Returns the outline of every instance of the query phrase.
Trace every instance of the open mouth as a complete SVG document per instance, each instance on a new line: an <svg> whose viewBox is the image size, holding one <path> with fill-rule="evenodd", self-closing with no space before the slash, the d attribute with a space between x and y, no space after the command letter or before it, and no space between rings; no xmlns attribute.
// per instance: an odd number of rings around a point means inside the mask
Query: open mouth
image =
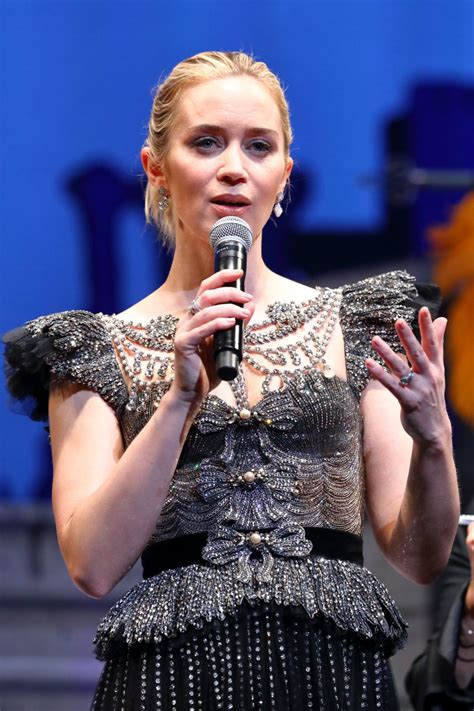
<svg viewBox="0 0 474 711"><path fill-rule="evenodd" d="M250 205L250 201L246 198L241 196L236 196L224 195L211 199L211 203L217 205L227 208L232 209L244 208Z"/></svg>

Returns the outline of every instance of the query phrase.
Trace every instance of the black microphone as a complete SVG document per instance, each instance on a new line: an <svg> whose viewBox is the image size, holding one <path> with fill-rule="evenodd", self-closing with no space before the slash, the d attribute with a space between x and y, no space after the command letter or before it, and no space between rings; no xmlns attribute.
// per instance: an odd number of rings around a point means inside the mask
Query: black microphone
<svg viewBox="0 0 474 711"><path fill-rule="evenodd" d="M243 269L243 276L228 285L245 290L245 276L247 261L247 253L253 243L253 234L249 225L241 218L234 216L228 216L218 220L211 229L209 235L210 242L215 254L215 272L225 269ZM214 336L214 356L217 373L220 379L227 381L234 380L237 376L239 365L242 359L243 343L243 323L241 319L237 319L234 326L225 330L216 332Z"/></svg>

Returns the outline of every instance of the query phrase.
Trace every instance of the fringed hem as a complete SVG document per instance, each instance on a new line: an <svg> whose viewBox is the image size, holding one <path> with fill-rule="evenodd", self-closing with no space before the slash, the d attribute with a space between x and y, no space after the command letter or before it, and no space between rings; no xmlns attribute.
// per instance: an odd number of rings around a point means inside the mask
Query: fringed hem
<svg viewBox="0 0 474 711"><path fill-rule="evenodd" d="M94 642L98 659L107 660L118 645L157 645L163 637L173 637L191 627L200 628L207 622L236 615L241 604L245 601L252 605L263 602L303 608L310 618L320 616L333 621L341 631L355 633L366 639L378 639L390 654L402 646L406 637L406 625L385 587L366 569L349 562L320 558L305 560L275 560L271 583L260 583L253 579L249 584L239 581L237 565L233 563L226 566L204 566L196 565L170 570L143 581L132 588L114 605L99 625Z"/></svg>

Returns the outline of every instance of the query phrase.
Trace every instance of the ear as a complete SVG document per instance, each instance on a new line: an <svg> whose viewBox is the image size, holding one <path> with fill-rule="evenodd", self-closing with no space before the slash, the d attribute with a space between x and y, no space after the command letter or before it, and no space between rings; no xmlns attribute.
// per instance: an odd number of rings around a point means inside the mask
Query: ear
<svg viewBox="0 0 474 711"><path fill-rule="evenodd" d="M284 173L284 177L280 185L279 192L284 192L286 186L293 168L294 162L292 158L288 157Z"/></svg>
<svg viewBox="0 0 474 711"><path fill-rule="evenodd" d="M166 180L161 165L154 160L148 147L144 147L141 151L141 161L149 182L153 186L158 188L163 186L166 187Z"/></svg>

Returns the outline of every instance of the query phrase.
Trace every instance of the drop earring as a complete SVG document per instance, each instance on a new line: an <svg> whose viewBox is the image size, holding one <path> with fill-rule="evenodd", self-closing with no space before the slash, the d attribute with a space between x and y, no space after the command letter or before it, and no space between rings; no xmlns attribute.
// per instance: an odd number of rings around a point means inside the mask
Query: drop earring
<svg viewBox="0 0 474 711"><path fill-rule="evenodd" d="M276 202L273 209L274 215L278 218L282 215L283 211L281 204L281 200L282 201L284 197L284 193L282 190L277 196Z"/></svg>
<svg viewBox="0 0 474 711"><path fill-rule="evenodd" d="M158 191L159 197L158 206L159 212L164 213L168 207L169 206L170 196L166 194L166 189L162 186L161 186Z"/></svg>

